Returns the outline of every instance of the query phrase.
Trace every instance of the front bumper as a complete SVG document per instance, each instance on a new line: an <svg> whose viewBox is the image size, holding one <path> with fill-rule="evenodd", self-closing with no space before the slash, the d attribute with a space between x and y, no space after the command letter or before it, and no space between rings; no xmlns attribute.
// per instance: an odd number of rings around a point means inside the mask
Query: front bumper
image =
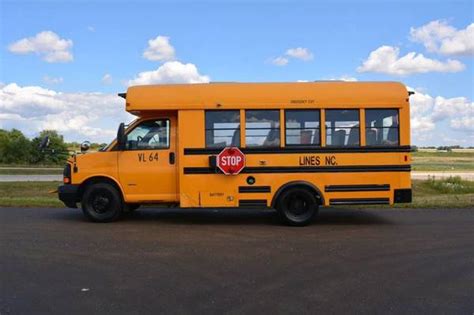
<svg viewBox="0 0 474 315"><path fill-rule="evenodd" d="M80 201L79 196L79 185L68 184L66 185L62 185L58 187L58 194L59 200L61 200L67 207L72 208L77 208L77 207L76 203Z"/></svg>

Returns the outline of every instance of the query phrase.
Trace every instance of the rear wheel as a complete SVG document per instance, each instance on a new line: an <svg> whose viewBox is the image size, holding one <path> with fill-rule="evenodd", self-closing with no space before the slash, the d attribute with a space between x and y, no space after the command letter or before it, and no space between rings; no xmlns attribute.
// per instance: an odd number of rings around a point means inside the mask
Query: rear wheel
<svg viewBox="0 0 474 315"><path fill-rule="evenodd" d="M113 185L106 183L96 183L87 187L82 198L82 209L85 216L90 220L96 222L109 222L117 220L122 214L124 206L120 194Z"/></svg>
<svg viewBox="0 0 474 315"><path fill-rule="evenodd" d="M297 188L295 187L284 191L278 200L276 208L280 217L284 223L294 226L304 226L310 224L314 219L318 212L318 201L314 193L307 189L303 188Z"/></svg>

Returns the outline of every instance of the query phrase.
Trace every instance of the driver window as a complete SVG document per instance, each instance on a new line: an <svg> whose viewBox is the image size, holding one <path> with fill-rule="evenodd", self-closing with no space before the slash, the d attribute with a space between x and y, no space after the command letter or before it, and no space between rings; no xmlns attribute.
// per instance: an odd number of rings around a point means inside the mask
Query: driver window
<svg viewBox="0 0 474 315"><path fill-rule="evenodd" d="M155 120L144 121L134 128L131 132L127 134L126 150L149 150L169 148L170 134L170 121L167 119L161 119Z"/></svg>

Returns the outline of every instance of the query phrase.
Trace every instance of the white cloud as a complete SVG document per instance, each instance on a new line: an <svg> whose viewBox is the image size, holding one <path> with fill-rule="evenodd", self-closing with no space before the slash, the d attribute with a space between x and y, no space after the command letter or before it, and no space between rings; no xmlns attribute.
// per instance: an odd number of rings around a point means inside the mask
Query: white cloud
<svg viewBox="0 0 474 315"><path fill-rule="evenodd" d="M465 66L460 61L449 59L444 62L437 60L428 58L420 54L414 52L410 52L400 58L400 52L398 47L386 46L382 46L371 52L369 56L357 70L359 72L375 72L396 75L407 75L415 73L440 72L458 72L464 70Z"/></svg>
<svg viewBox="0 0 474 315"><path fill-rule="evenodd" d="M333 77L326 80L334 81L338 81L355 82L359 80L355 77L348 75L343 75L339 77Z"/></svg>
<svg viewBox="0 0 474 315"><path fill-rule="evenodd" d="M285 54L286 56L305 61L308 61L313 59L313 54L308 48L298 47L296 48L291 48L287 50Z"/></svg>
<svg viewBox="0 0 474 315"><path fill-rule="evenodd" d="M270 63L277 66L283 66L287 65L289 61L288 58L283 57L279 56L281 57L278 57L270 59Z"/></svg>
<svg viewBox="0 0 474 315"><path fill-rule="evenodd" d="M111 84L113 80L111 75L107 73L102 77L101 81L102 83L107 85Z"/></svg>
<svg viewBox="0 0 474 315"><path fill-rule="evenodd" d="M155 70L151 71L140 72L136 77L128 82L128 85L142 85L151 84L174 83L206 83L210 81L209 77L205 75L201 75L195 65L191 63L184 64L178 61L171 61L165 63Z"/></svg>
<svg viewBox="0 0 474 315"><path fill-rule="evenodd" d="M63 82L63 78L61 77L51 77L47 75L46 74L43 78L43 81L47 84L51 85L55 84L59 84Z"/></svg>
<svg viewBox="0 0 474 315"><path fill-rule="evenodd" d="M9 51L16 54L25 54L34 53L42 57L42 59L49 63L64 62L69 62L73 60L73 55L70 49L72 48L73 44L72 40L68 39L62 39L55 33L51 31L44 31L35 35L34 37L24 38L9 45Z"/></svg>
<svg viewBox="0 0 474 315"><path fill-rule="evenodd" d="M436 20L417 28L410 28L410 39L415 42L422 43L428 51L439 53L445 55L474 55L474 23L472 23L464 29L458 30L454 27L450 25L444 20Z"/></svg>
<svg viewBox="0 0 474 315"><path fill-rule="evenodd" d="M287 50L283 56L274 57L269 59L268 62L274 65L279 66L285 66L289 63L290 59L297 59L305 61L309 61L313 59L314 58L313 54L308 48L298 47L296 48L291 48L287 49Z"/></svg>
<svg viewBox="0 0 474 315"><path fill-rule="evenodd" d="M93 26L89 26L88 25L87 30L91 32L95 32L95 28Z"/></svg>
<svg viewBox="0 0 474 315"><path fill-rule="evenodd" d="M129 121L132 116L124 112L124 100L114 94L92 93L63 93L37 86L22 86L13 83L3 86L0 90L0 125L4 128L16 128L22 130L27 136L34 136L43 129L56 129L69 141L81 141L87 139L92 141L103 142L111 141L115 134L116 127L120 121Z"/></svg>
<svg viewBox="0 0 474 315"><path fill-rule="evenodd" d="M465 116L467 117L463 117L452 119L450 122L450 126L454 129L465 130L474 131L474 116L469 116L471 117Z"/></svg>
<svg viewBox="0 0 474 315"><path fill-rule="evenodd" d="M157 37L148 41L148 46L144 52L143 55L144 58L153 61L169 61L175 59L175 50L173 46L169 42L169 37L163 36L157 36Z"/></svg>
<svg viewBox="0 0 474 315"><path fill-rule="evenodd" d="M466 117L474 117L474 103L469 101L466 97L458 97L446 99L446 98L439 96L434 99L433 114L433 120L442 120L448 117L453 117L459 115Z"/></svg>
<svg viewBox="0 0 474 315"><path fill-rule="evenodd" d="M416 92L410 98L411 130L415 141L423 141L431 138L437 133L435 129L441 124L446 121L453 130L460 131L465 133L473 130L474 103L463 97L446 98L441 96L433 97L428 94L409 88L407 89ZM447 132L444 129L442 133Z"/></svg>

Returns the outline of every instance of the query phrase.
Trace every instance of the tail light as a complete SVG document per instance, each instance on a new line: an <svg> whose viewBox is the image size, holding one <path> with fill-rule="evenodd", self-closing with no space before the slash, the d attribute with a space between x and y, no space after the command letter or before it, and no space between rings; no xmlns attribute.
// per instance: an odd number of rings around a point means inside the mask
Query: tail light
<svg viewBox="0 0 474 315"><path fill-rule="evenodd" d="M71 166L68 162L65 167L63 171L63 183L66 184L70 184L71 182Z"/></svg>

